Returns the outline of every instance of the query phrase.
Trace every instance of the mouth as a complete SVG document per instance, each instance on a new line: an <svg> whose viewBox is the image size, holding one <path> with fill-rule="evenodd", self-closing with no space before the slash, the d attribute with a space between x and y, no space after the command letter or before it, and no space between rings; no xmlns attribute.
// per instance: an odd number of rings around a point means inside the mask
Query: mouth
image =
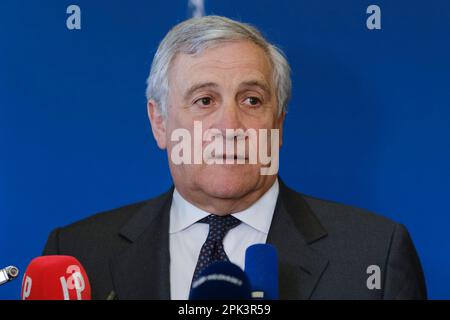
<svg viewBox="0 0 450 320"><path fill-rule="evenodd" d="M211 157L211 159L218 160L224 160L224 161L228 159L237 160L247 160L249 159L248 156L244 155L238 155L230 154L232 155L223 154L219 154Z"/></svg>

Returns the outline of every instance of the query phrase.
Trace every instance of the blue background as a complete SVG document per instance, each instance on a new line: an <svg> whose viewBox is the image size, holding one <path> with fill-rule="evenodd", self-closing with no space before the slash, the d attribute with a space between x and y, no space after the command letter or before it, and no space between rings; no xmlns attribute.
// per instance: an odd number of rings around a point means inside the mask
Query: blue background
<svg viewBox="0 0 450 320"><path fill-rule="evenodd" d="M255 24L273 42L285 50L293 70L293 97L285 125L284 142L281 158L281 176L290 186L304 193L369 209L405 224L411 233L424 267L430 298L450 299L450 204L450 0L417 1L253 0L249 1L205 0L206 14L219 14ZM166 156L154 143L146 113L145 82L156 46L170 27L190 16L187 0L141 1L82 0L64 1L38 1L0 0L0 268L14 263L24 272L31 259L40 255L49 232L55 227L65 225L98 212L152 197L166 190L171 184ZM366 29L366 8L371 4L380 5L382 12L382 31ZM82 30L69 31L66 27L66 7L74 3L81 7ZM20 294L20 280L0 286L0 299L18 299Z"/></svg>

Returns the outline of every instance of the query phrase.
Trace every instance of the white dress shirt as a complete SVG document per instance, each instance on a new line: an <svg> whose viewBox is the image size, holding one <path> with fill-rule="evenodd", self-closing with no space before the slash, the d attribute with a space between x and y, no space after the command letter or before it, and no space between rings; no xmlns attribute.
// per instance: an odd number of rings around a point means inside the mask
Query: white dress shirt
<svg viewBox="0 0 450 320"><path fill-rule="evenodd" d="M211 214L198 208L183 198L175 188L170 211L170 225L169 229L170 247L170 272L171 300L184 300L188 298L193 275L201 248L206 240L209 229L208 224L196 222ZM245 257L245 251L251 245L266 242L274 211L279 191L278 179L270 189L250 207L245 210L231 215L242 221L239 225L228 232L223 241L225 251L231 262L244 269Z"/></svg>

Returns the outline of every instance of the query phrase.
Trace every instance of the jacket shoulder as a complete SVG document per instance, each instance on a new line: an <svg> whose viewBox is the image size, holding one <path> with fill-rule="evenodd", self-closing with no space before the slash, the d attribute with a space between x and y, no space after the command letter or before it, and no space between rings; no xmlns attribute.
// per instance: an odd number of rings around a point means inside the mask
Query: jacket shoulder
<svg viewBox="0 0 450 320"><path fill-rule="evenodd" d="M97 233L100 229L111 230L119 230L126 222L130 218L151 200L147 200L125 205L117 208L116 208L99 212L82 219L59 228L60 232L68 233L73 232L77 233L81 231L87 232L91 229L95 229Z"/></svg>
<svg viewBox="0 0 450 320"><path fill-rule="evenodd" d="M399 225L396 221L382 215L369 210L331 200L320 199L309 195L301 195L311 209L319 219L326 229L338 231L340 229L346 229L357 230L361 229L367 231L369 230L375 233L378 233L382 231L390 233Z"/></svg>
<svg viewBox="0 0 450 320"><path fill-rule="evenodd" d="M51 232L44 250L44 255L53 254L70 254L76 252L94 251L98 250L103 252L107 251L114 252L123 246L120 244L127 242L119 235L122 228L136 217L145 214L144 208L158 207L166 197L166 193L151 199L130 204L110 210L100 212L78 221L55 229Z"/></svg>

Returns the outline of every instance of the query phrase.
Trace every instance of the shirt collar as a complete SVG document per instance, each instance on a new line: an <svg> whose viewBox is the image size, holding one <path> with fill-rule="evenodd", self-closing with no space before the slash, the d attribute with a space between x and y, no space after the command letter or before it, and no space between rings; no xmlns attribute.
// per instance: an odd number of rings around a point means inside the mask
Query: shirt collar
<svg viewBox="0 0 450 320"><path fill-rule="evenodd" d="M267 192L248 208L240 212L231 215L253 228L268 235L279 192L279 184L277 178L275 182ZM171 212L169 232L171 234L184 230L203 218L211 214L195 206L182 197L175 187L173 194L172 204L170 212Z"/></svg>

